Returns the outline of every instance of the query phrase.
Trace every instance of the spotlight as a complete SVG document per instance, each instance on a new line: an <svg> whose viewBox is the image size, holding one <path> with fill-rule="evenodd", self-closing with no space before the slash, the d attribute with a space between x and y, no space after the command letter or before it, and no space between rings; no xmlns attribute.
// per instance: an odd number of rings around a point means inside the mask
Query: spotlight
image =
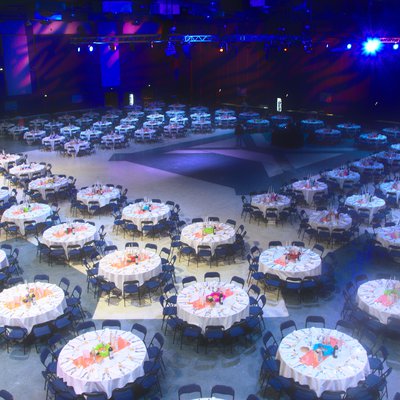
<svg viewBox="0 0 400 400"><path fill-rule="evenodd" d="M79 46L78 45L77 50L78 53L81 52L81 47Z"/></svg>
<svg viewBox="0 0 400 400"><path fill-rule="evenodd" d="M110 42L109 47L111 51L116 51L117 47L115 43L111 43Z"/></svg>
<svg viewBox="0 0 400 400"><path fill-rule="evenodd" d="M393 50L398 50L399 49L399 45L400 44L396 43L394 44L393 45Z"/></svg>
<svg viewBox="0 0 400 400"><path fill-rule="evenodd" d="M381 50L383 45L379 38L368 38L363 44L363 54L368 55L374 55Z"/></svg>
<svg viewBox="0 0 400 400"><path fill-rule="evenodd" d="M352 48L352 44L350 43L348 43L346 47L348 51L349 50Z"/></svg>
<svg viewBox="0 0 400 400"><path fill-rule="evenodd" d="M89 52L93 52L94 49L92 45L88 45L88 48Z"/></svg>
<svg viewBox="0 0 400 400"><path fill-rule="evenodd" d="M222 53L225 51L224 45L222 44L220 44L219 48L219 52Z"/></svg>
<svg viewBox="0 0 400 400"><path fill-rule="evenodd" d="M286 47L284 47L283 50L284 52L288 52L288 48Z"/></svg>

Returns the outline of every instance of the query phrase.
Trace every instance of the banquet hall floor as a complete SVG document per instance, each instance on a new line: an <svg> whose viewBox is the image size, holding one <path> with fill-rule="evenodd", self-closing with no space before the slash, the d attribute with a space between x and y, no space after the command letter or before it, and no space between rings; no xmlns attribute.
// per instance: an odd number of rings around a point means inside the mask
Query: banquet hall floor
<svg viewBox="0 0 400 400"><path fill-rule="evenodd" d="M338 166L345 161L364 156L366 152L355 150L349 142L330 147L307 145L300 149L283 150L271 147L268 142L268 135L253 135L246 140L245 147L237 148L232 132L224 130L211 135L191 136L182 140L173 140L160 144L131 144L130 148L116 151L99 149L92 157L64 158L54 152L44 152L37 148L10 141L3 141L1 146L9 151L27 152L29 161L45 161L51 163L53 172L77 177L77 188L98 182L119 184L128 188L128 198L148 197L175 201L181 205L183 219L189 221L194 217L218 216L223 221L230 218L244 224L248 233L246 239L248 247L256 245L265 250L270 240L297 241L297 224L282 227L244 222L241 217L241 194L272 187L277 188L294 177L301 177L317 173L322 169ZM206 356L202 347L197 355L194 345L186 344L181 351L177 343L173 344L169 333L165 347L166 377L161 379L164 399L177 399L177 388L187 383L196 382L202 386L204 394L208 394L213 384L222 383L235 387L237 399L245 399L249 393L259 393L258 373L261 362L259 348L263 345L260 337L251 342L240 341L232 351L211 348ZM347 246L334 250L339 260L337 291L327 298L298 305L294 300L276 303L269 298L265 312L266 327L279 337L279 324L288 317L296 321L298 328L303 327L307 315L324 315L328 327L333 327L339 318L342 302L341 290L345 283L361 271L372 277L378 272L396 273L398 266L391 261L378 259L365 252L364 237ZM16 346L7 354L4 343L0 350L0 365L6 365L0 376L0 387L9 390L16 399L45 399L39 356L33 347L25 354ZM99 328L104 318L120 318L124 328L129 330L134 320L142 323L149 328L148 339L161 328L161 308L156 298L142 306L126 306L113 299L109 306L103 298L98 301L84 291L83 304L88 316L92 316ZM15 239L8 242L21 249L21 265L28 280L40 272L49 274L51 282L58 283L61 276L68 276L72 285L79 284L86 288L86 277L80 264L50 266L37 260L34 240ZM400 343L387 339L385 343L390 353L388 363L394 370L389 379L389 399L398 391L397 381L400 377ZM221 273L222 280L229 280L234 275L247 276L247 261L236 258L235 264L212 267ZM177 261L178 284L185 275L196 275L200 280L209 267L204 264L195 265ZM107 240L123 248L126 239L111 232L113 220L110 215L91 218L99 226L104 223L107 233ZM69 218L69 203L61 203L62 219ZM169 246L169 239L154 239L158 247ZM25 393L29 385L29 396ZM0 240L6 240L3 233Z"/></svg>

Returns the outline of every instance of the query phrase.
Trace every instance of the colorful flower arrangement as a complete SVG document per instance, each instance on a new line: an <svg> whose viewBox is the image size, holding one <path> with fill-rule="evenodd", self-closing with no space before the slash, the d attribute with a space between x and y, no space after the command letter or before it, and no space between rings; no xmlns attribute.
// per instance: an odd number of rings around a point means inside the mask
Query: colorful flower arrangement
<svg viewBox="0 0 400 400"><path fill-rule="evenodd" d="M222 304L225 298L225 296L222 292L216 291L207 295L206 298L207 302L214 304L218 303Z"/></svg>
<svg viewBox="0 0 400 400"><path fill-rule="evenodd" d="M111 345L108 343L100 343L94 347L92 351L96 356L99 356L104 358L109 356L110 352Z"/></svg>

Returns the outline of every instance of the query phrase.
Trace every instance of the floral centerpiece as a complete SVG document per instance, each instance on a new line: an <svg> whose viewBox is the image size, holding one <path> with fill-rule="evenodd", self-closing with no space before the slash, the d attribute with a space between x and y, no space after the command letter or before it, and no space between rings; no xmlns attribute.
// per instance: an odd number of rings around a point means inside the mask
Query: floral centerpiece
<svg viewBox="0 0 400 400"><path fill-rule="evenodd" d="M34 289L30 289L22 299L22 302L26 304L29 303L35 304L36 300L36 298L35 294Z"/></svg>
<svg viewBox="0 0 400 400"><path fill-rule="evenodd" d="M216 230L215 226L205 226L202 231L203 235L215 234L215 228Z"/></svg>
<svg viewBox="0 0 400 400"><path fill-rule="evenodd" d="M223 293L219 291L216 291L211 293L206 296L206 301L214 305L214 304L218 303L223 304L225 297L224 293Z"/></svg>
<svg viewBox="0 0 400 400"><path fill-rule="evenodd" d="M111 346L110 343L99 343L99 344L95 346L92 350L93 353L97 356L104 358L108 357L110 354L110 350Z"/></svg>

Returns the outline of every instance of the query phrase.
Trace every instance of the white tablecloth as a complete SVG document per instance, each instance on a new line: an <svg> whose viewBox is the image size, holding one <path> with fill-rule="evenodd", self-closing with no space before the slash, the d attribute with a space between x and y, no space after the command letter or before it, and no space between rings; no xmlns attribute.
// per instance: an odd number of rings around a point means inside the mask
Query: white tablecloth
<svg viewBox="0 0 400 400"><path fill-rule="evenodd" d="M115 131L121 134L127 134L125 133L133 132L135 129L135 125L119 125L115 127Z"/></svg>
<svg viewBox="0 0 400 400"><path fill-rule="evenodd" d="M341 214L332 215L329 211L326 210L322 211L313 211L309 217L309 223L313 228L317 229L318 227L322 227L327 228L331 231L334 229L344 229L346 230L350 228L352 224L352 218L348 214L344 214L340 213Z"/></svg>
<svg viewBox="0 0 400 400"><path fill-rule="evenodd" d="M376 231L376 240L380 242L383 246L387 248L390 246L400 246L400 225L396 225L398 226L388 227L378 228Z"/></svg>
<svg viewBox="0 0 400 400"><path fill-rule="evenodd" d="M43 138L42 140L42 144L44 145L48 143L49 144L50 144L52 150L54 150L55 146L64 143L65 139L65 137L60 135L55 135L57 136L48 136Z"/></svg>
<svg viewBox="0 0 400 400"><path fill-rule="evenodd" d="M357 386L359 381L364 380L366 376L370 373L370 369L366 351L357 340L341 332L329 329L315 328L309 328L295 331L283 338L279 346L277 354L277 359L281 361L279 374L288 378L292 378L297 382L304 385L308 385L319 397L325 390L340 391L344 391L348 388ZM321 343L322 338L334 338L331 342L339 341L338 357L329 356L322 361L318 366L304 365L299 359L307 353L307 351L316 344Z"/></svg>
<svg viewBox="0 0 400 400"><path fill-rule="evenodd" d="M392 181L390 182L385 182L380 185L380 188L385 195L390 193L391 194L395 194L398 202L400 198L400 182L398 181Z"/></svg>
<svg viewBox="0 0 400 400"><path fill-rule="evenodd" d="M67 178L55 176L53 177L49 177L39 178L34 180L30 182L28 186L29 190L36 190L41 194L42 198L45 198L46 194L46 189L53 189L57 192L58 191L62 188L67 186L69 182Z"/></svg>
<svg viewBox="0 0 400 400"><path fill-rule="evenodd" d="M76 141L72 141L65 143L64 147L69 153L73 153L77 154L79 151L86 150L90 148L90 143L87 141L82 140L80 141L74 140Z"/></svg>
<svg viewBox="0 0 400 400"><path fill-rule="evenodd" d="M369 210L370 214L370 223L374 214L385 206L385 200L375 196L365 195L354 195L346 198L345 205L352 207L358 211L361 207Z"/></svg>
<svg viewBox="0 0 400 400"><path fill-rule="evenodd" d="M161 271L161 259L159 255L152 250L146 249L129 248L123 251L116 251L108 254L99 261L99 275L103 276L109 281L114 282L119 289L123 290L123 283L126 281L138 280L140 285L151 278L158 275ZM137 265L132 257L136 257L137 261Z"/></svg>
<svg viewBox="0 0 400 400"><path fill-rule="evenodd" d="M323 128L324 124L324 121L315 119L303 119L305 120L301 120L301 126L308 131L314 131L317 129Z"/></svg>
<svg viewBox="0 0 400 400"><path fill-rule="evenodd" d="M83 140L88 141L99 138L102 136L102 131L98 130L85 130L87 131L82 131L79 136Z"/></svg>
<svg viewBox="0 0 400 400"><path fill-rule="evenodd" d="M341 136L341 134L340 130L325 128L321 128L323 129L317 129L315 130L315 134L316 138L322 141L326 140L330 141L331 140L340 140Z"/></svg>
<svg viewBox="0 0 400 400"><path fill-rule="evenodd" d="M400 143L396 143L398 144L392 144L390 147L390 149L395 151L398 152L400 151Z"/></svg>
<svg viewBox="0 0 400 400"><path fill-rule="evenodd" d="M32 164L24 164L18 165L10 169L9 173L18 177L22 174L28 174L29 178L31 179L33 174L38 173L43 173L46 168L46 165L39 164L35 163L30 163Z"/></svg>
<svg viewBox="0 0 400 400"><path fill-rule="evenodd" d="M361 126L356 124L348 123L337 124L337 128L343 132L344 133L353 136L361 131Z"/></svg>
<svg viewBox="0 0 400 400"><path fill-rule="evenodd" d="M45 137L46 136L46 132L43 130L37 130L35 131L29 131L24 134L24 139L29 142L30 141L39 141Z"/></svg>
<svg viewBox="0 0 400 400"><path fill-rule="evenodd" d="M235 229L230 225L224 223L216 222L206 223L200 222L188 225L183 228L181 234L181 241L196 249L196 252L199 245L205 245L210 246L212 252L214 252L216 247L223 244L230 244L234 243L235 239ZM215 226L215 234L202 233L205 227L210 227Z"/></svg>
<svg viewBox="0 0 400 400"><path fill-rule="evenodd" d="M393 162L397 162L400 161L400 155L398 152L391 150L389 151L384 151L374 154L375 158L381 162L385 162L389 164L390 166Z"/></svg>
<svg viewBox="0 0 400 400"><path fill-rule="evenodd" d="M126 207L122 210L122 218L133 222L138 228L140 231L142 228L142 221L151 221L155 224L164 219L169 218L170 214L170 207L164 203L154 203L150 202L146 203L141 202L133 204ZM146 209L149 205L150 210Z"/></svg>
<svg viewBox="0 0 400 400"><path fill-rule="evenodd" d="M110 398L114 389L123 387L128 383L144 375L143 364L148 359L146 347L142 340L138 337L130 332L112 329L101 330L88 332L69 341L63 348L59 355L57 366L57 375L61 378L79 394L86 392L105 391ZM111 343L115 347L113 359L106 357L97 359L101 362L89 363L90 353L97 345L102 343L106 345ZM87 367L82 366L82 361Z"/></svg>
<svg viewBox="0 0 400 400"><path fill-rule="evenodd" d="M221 128L228 127L233 127L236 123L237 119L235 116L229 115L223 115L221 116L216 116L215 118L215 122L216 126L223 127Z"/></svg>
<svg viewBox="0 0 400 400"><path fill-rule="evenodd" d="M99 188L91 187L78 191L77 196L77 200L82 202L88 206L90 201L98 201L101 207L103 207L110 203L111 199L119 198L120 194L119 189L105 186Z"/></svg>
<svg viewBox="0 0 400 400"><path fill-rule="evenodd" d="M9 134L10 134L15 137L19 135L21 135L28 131L28 128L23 126L14 126L8 130Z"/></svg>
<svg viewBox="0 0 400 400"><path fill-rule="evenodd" d="M36 221L37 223L44 222L48 216L52 215L51 207L46 204L37 203L33 203L28 205L24 204L12 206L3 213L2 218L2 222L14 222L18 226L21 233L23 236L25 233L24 222L32 220ZM29 209L26 208L29 207Z"/></svg>
<svg viewBox="0 0 400 400"><path fill-rule="evenodd" d="M308 249L292 246L280 246L276 247L273 247L262 252L259 259L259 271L261 272L273 274L277 275L282 280L286 280L286 278L298 278L302 279L308 276L317 276L321 275L321 257L316 253ZM295 252L299 251L301 252L299 260L290 260L289 257L286 261L286 255L291 251Z"/></svg>
<svg viewBox="0 0 400 400"><path fill-rule="evenodd" d="M340 187L343 188L343 186L345 182L354 183L358 182L360 179L360 175L359 173L346 168L347 169L335 169L327 172L326 175L329 178L334 180L338 182Z"/></svg>
<svg viewBox="0 0 400 400"><path fill-rule="evenodd" d="M324 192L328 191L327 190L327 186L324 182L314 181L312 185L311 185L310 181L305 180L301 180L293 183L292 186L294 190L298 190L302 191L303 194L305 199L308 204L312 204L315 193Z"/></svg>
<svg viewBox="0 0 400 400"><path fill-rule="evenodd" d="M384 165L383 164L370 159L362 159L362 160L352 163L352 167L353 166L360 172L369 171L378 172L383 170L384 169Z"/></svg>
<svg viewBox="0 0 400 400"><path fill-rule="evenodd" d="M400 281L394 280L381 279L377 280L369 281L363 284L358 288L356 300L360 309L363 310L372 316L376 318L383 324L387 324L389 316L390 317L400 318Z"/></svg>
<svg viewBox="0 0 400 400"><path fill-rule="evenodd" d="M359 136L359 141L367 144L376 145L383 145L387 143L387 138L385 135L373 133L364 133Z"/></svg>
<svg viewBox="0 0 400 400"><path fill-rule="evenodd" d="M0 154L0 166L6 169L8 169L8 164L11 162L15 162L19 160L22 157L16 154Z"/></svg>
<svg viewBox="0 0 400 400"><path fill-rule="evenodd" d="M80 132L80 127L76 126L70 125L69 126L65 126L60 129L60 133L65 136L67 136L69 137L76 134Z"/></svg>
<svg viewBox="0 0 400 400"><path fill-rule="evenodd" d="M0 326L9 325L23 327L30 333L34 325L50 321L55 319L63 313L66 306L64 291L56 285L43 282L38 282L34 283L22 284L3 290L0 294ZM35 299L36 305L30 302L24 303L22 300L32 288L35 292Z"/></svg>
<svg viewBox="0 0 400 400"><path fill-rule="evenodd" d="M4 251L0 249L0 269L2 269L8 266L9 265L7 256L5 252L6 251Z"/></svg>
<svg viewBox="0 0 400 400"><path fill-rule="evenodd" d="M4 202L8 200L10 194L9 190L4 189L0 189L0 201L3 201Z"/></svg>
<svg viewBox="0 0 400 400"><path fill-rule="evenodd" d="M102 138L102 143L111 142L112 142L113 145L116 141L118 142L120 142L124 141L125 137L124 135L120 134L111 134L109 135L104 135Z"/></svg>
<svg viewBox="0 0 400 400"><path fill-rule="evenodd" d="M43 236L43 243L48 246L55 245L62 245L67 255L67 246L72 245L78 245L83 246L87 242L91 241L95 239L96 231L96 227L90 224L84 223L65 223L51 227L44 231ZM74 227L74 233L66 233L67 228Z"/></svg>
<svg viewBox="0 0 400 400"><path fill-rule="evenodd" d="M112 123L108 121L99 121L94 123L93 126L94 129L101 130L101 131L106 130L112 127Z"/></svg>
<svg viewBox="0 0 400 400"><path fill-rule="evenodd" d="M251 205L258 208L265 214L267 208L276 208L280 212L284 207L289 207L291 200L289 197L283 195L271 194L261 194L259 195L252 196L251 201Z"/></svg>
<svg viewBox="0 0 400 400"><path fill-rule="evenodd" d="M236 322L249 316L249 297L247 293L236 285L222 282L208 281L210 282L200 282L185 288L178 294L177 303L177 316L187 322L201 327L204 332L207 325L212 325L216 326L220 325L227 329ZM218 303L210 303L206 301L206 296L214 292L220 292L226 295L222 305Z"/></svg>
<svg viewBox="0 0 400 400"><path fill-rule="evenodd" d="M394 139L396 139L400 138L400 129L395 127L390 127L382 129L382 131L384 135Z"/></svg>

